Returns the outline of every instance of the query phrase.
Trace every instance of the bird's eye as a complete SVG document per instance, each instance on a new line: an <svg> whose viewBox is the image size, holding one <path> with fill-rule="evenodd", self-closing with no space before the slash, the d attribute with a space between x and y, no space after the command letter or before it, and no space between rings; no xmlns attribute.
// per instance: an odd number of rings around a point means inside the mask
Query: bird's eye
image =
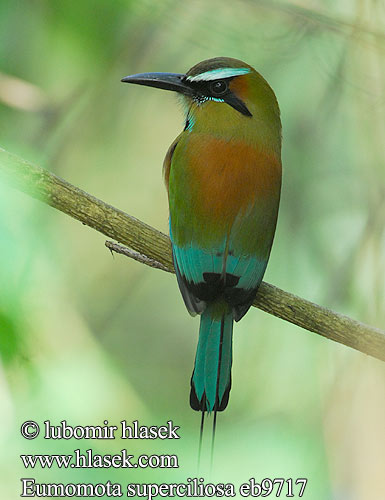
<svg viewBox="0 0 385 500"><path fill-rule="evenodd" d="M218 80L213 82L210 84L210 91L214 96L218 96L222 95L226 93L228 89L228 84L226 81L222 80Z"/></svg>

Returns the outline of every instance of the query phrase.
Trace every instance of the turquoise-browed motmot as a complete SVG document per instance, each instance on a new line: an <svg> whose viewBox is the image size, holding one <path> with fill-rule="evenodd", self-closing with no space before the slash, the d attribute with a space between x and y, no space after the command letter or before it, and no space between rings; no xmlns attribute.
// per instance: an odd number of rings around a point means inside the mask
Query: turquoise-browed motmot
<svg viewBox="0 0 385 500"><path fill-rule="evenodd" d="M192 409L215 413L227 407L231 382L233 320L239 321L251 306L265 271L275 231L279 204L281 183L281 127L279 107L274 92L261 75L246 63L232 58L215 58L198 63L185 74L159 73L144 73L126 77L121 81L175 91L181 96L187 113L184 130L170 146L164 162L164 174L169 196L170 230L174 265L180 290L187 308L191 315L201 314L199 338L191 384L190 402Z"/></svg>

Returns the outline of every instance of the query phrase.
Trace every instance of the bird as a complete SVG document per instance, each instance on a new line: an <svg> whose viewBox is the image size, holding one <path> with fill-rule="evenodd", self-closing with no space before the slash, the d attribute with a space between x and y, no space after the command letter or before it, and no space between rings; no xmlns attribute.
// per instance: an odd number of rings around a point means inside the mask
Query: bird
<svg viewBox="0 0 385 500"><path fill-rule="evenodd" d="M260 73L243 61L227 57L216 57L199 62L186 73L142 73L123 77L122 82L147 86L176 92L181 99L185 114L184 129L171 145L165 157L163 169L169 204L169 227L173 259L178 285L186 307L191 315L200 315L199 337L190 388L190 407L202 413L201 437L205 412L214 414L214 433L217 412L227 408L231 386L233 323L239 321L252 305L266 269L276 228L281 190L282 167L281 162L281 123L279 106L274 91Z"/></svg>

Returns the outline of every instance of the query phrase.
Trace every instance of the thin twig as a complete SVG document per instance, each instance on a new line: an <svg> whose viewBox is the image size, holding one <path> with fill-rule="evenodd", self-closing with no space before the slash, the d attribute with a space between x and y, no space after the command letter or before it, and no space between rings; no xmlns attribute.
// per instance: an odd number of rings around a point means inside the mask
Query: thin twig
<svg viewBox="0 0 385 500"><path fill-rule="evenodd" d="M170 273L174 272L173 268L167 267L159 262L129 248L118 244L108 240L105 242L105 246L110 249L110 251L124 255L133 259L150 267L162 270Z"/></svg>
<svg viewBox="0 0 385 500"><path fill-rule="evenodd" d="M5 151L0 148L0 175L15 187L67 214L107 236L129 247L128 256L133 257L132 250L141 256L140 261L148 264L147 259L158 267L169 271L173 270L170 240L166 235L136 219L92 196L42 168L33 165ZM308 330L372 356L385 361L385 332L357 321L296 296L271 285L263 282L259 289L254 305L264 311L274 315Z"/></svg>

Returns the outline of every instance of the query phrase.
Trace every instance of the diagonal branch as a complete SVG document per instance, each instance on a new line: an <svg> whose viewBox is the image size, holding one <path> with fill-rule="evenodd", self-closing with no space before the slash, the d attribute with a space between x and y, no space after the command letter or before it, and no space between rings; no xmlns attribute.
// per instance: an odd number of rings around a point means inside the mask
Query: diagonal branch
<svg viewBox="0 0 385 500"><path fill-rule="evenodd" d="M174 272L172 261L170 240L166 235L83 191L44 169L35 166L0 148L0 176L15 187L65 213L130 248L125 249L109 241L107 245L112 251L123 253L144 263L167 271ZM385 361L385 332L357 321L296 296L264 282L260 286L254 305L264 311L274 315L308 330L372 356Z"/></svg>

